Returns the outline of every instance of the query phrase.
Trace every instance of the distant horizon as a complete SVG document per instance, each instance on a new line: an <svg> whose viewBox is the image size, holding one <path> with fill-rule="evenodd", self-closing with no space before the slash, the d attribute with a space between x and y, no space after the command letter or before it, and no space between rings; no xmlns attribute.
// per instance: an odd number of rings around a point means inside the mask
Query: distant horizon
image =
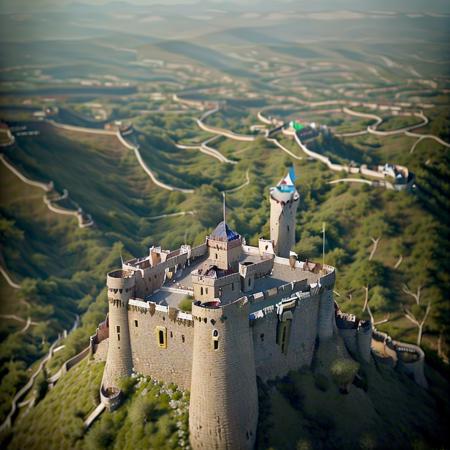
<svg viewBox="0 0 450 450"><path fill-rule="evenodd" d="M65 8L73 6L99 6L129 4L134 6L169 7L189 5L209 5L227 9L231 6L240 10L251 9L256 6L263 7L268 10L276 10L282 5L302 10L315 11L340 11L344 10L398 12L412 12L450 14L450 2L443 0L426 1L422 0L414 0L407 2L400 0L367 0L362 2L354 0L321 0L313 2L302 0L275 0L271 1L261 0L229 0L225 1L215 0L119 0L83 0L79 1L69 0L39 0L31 3L26 0L3 0L0 5L0 13L15 13L29 11L44 8Z"/></svg>

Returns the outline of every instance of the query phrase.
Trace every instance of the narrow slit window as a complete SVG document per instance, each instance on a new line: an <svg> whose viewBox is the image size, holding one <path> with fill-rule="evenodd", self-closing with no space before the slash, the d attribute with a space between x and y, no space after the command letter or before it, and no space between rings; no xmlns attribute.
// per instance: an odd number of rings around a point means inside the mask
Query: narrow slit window
<svg viewBox="0 0 450 450"><path fill-rule="evenodd" d="M134 320L135 327L138 327L138 320Z"/></svg>
<svg viewBox="0 0 450 450"><path fill-rule="evenodd" d="M214 349L214 350L218 350L219 346L219 344L218 340L214 340L214 345L213 343Z"/></svg>
<svg viewBox="0 0 450 450"><path fill-rule="evenodd" d="M158 326L155 331L156 331L156 335L157 343L158 347L163 348L167 348L167 329L166 327Z"/></svg>
<svg viewBox="0 0 450 450"><path fill-rule="evenodd" d="M120 342L120 333L118 333L117 336L118 341Z"/></svg>
<svg viewBox="0 0 450 450"><path fill-rule="evenodd" d="M116 326L117 333L120 333L120 326Z"/></svg>

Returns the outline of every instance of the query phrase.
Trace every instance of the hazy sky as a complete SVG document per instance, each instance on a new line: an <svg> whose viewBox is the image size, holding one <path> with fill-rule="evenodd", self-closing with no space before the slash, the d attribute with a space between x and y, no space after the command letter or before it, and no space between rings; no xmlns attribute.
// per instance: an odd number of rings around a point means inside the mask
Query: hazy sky
<svg viewBox="0 0 450 450"><path fill-rule="evenodd" d="M215 5L225 7L234 5L244 9L247 7L251 9L257 7L258 3L266 8L271 6L275 9L281 5L286 5L300 9L304 6L307 6L309 10L334 10L345 9L368 10L387 10L405 12L414 11L450 13L450 0L200 0L126 0L117 3L134 3L140 5L165 5L188 4L198 4L198 6ZM80 1L72 0L0 0L0 10L5 11L35 10L39 8L58 7L75 3L82 3L94 5L100 5L110 3L110 0L82 0Z"/></svg>

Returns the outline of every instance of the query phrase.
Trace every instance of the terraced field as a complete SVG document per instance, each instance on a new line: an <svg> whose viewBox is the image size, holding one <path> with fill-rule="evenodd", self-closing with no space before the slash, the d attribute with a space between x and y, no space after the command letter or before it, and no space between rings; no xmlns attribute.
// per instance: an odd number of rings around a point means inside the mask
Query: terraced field
<svg viewBox="0 0 450 450"><path fill-rule="evenodd" d="M446 373L450 340L448 293L448 181L449 145L448 14L422 13L412 18L402 5L392 12L298 11L296 6L246 12L235 4L204 11L193 5L159 6L154 13L139 5L96 6L79 4L61 8L67 12L44 10L28 16L25 4L19 14L12 12L0 35L7 44L0 46L0 119L11 131L14 143L2 127L0 154L28 179L43 183L53 182L57 206L73 211L81 207L86 228L76 218L53 211L44 202L44 190L26 183L0 162L1 265L20 287L13 287L0 277L1 399L0 418L5 419L15 392L23 386L58 334L72 325L75 313L82 316L80 328L60 344L66 346L49 365L52 370L85 347L88 337L105 317L104 273L120 264L120 258L144 255L152 244L173 249L184 243L200 244L222 215L222 193L227 191L227 221L252 244L269 233L268 189L294 165L301 199L297 222L295 250L301 259L322 259L322 222L326 223L325 261L339 268L335 298L343 310L368 318L363 308L366 291L378 328L405 342L417 342L417 328L405 315L405 307L422 319L429 303L431 309L421 343L434 367ZM415 175L415 189L398 193L376 185L364 174L329 169L320 156L347 167L375 166L389 163L404 166ZM85 442L78 417L67 417L58 408L58 423L74 423L64 448L100 447L112 419L97 422ZM288 411L285 424L277 420L264 445L276 446L290 421L312 427L312 411L308 417L291 410L278 388L269 392L272 409ZM25 437L23 426L13 427L12 448L38 448L52 429L53 392L32 409L32 418L43 409L47 417L35 445ZM298 143L287 124L290 120L327 127ZM156 432L167 438L167 448L177 448L171 425ZM109 438L124 445L130 425L127 421L121 432ZM116 130L130 124L133 132L121 143ZM72 376L75 384L81 374L98 370L86 364ZM327 446L311 429L308 443ZM294 448L298 436L291 435L282 448ZM434 372L438 397L445 384ZM87 393L83 391L82 416L87 415ZM342 423L335 435L343 446ZM106 123L114 131L99 135ZM371 447L372 434L360 446ZM408 132L410 126L423 122L422 126ZM419 305L412 294L421 291ZM313 383L305 374L306 385Z"/></svg>

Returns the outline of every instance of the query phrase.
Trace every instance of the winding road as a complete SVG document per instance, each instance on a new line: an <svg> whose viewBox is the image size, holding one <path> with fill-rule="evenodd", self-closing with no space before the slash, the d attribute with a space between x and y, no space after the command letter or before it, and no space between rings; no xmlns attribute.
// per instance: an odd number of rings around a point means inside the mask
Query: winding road
<svg viewBox="0 0 450 450"><path fill-rule="evenodd" d="M0 271L3 276L8 284L10 286L15 289L20 289L21 287L21 286L13 281L9 275L4 267L0 265Z"/></svg>
<svg viewBox="0 0 450 450"><path fill-rule="evenodd" d="M77 218L79 228L85 228L94 225L91 215L87 215L88 220L84 220L83 213L81 208L75 211L55 206L53 203L60 200L66 199L68 196L68 191L64 188L63 194L58 196L56 199L50 200L47 195L54 189L54 185L53 181L46 183L39 182L29 179L24 175L7 160L3 154L1 154L0 159L7 168L23 182L31 186L36 187L45 191L43 198L45 204L49 210L57 214L74 216Z"/></svg>

